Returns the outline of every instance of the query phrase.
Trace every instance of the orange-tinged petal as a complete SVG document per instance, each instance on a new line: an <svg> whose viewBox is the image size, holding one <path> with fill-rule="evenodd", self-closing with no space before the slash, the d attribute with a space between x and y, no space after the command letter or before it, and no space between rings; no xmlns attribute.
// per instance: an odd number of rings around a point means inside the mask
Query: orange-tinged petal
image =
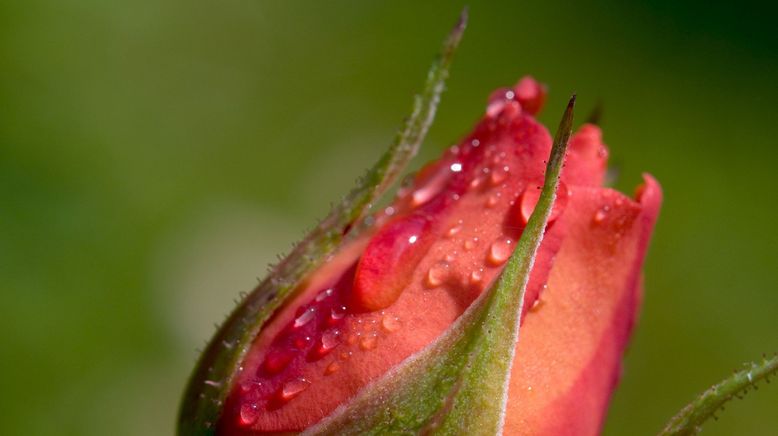
<svg viewBox="0 0 778 436"><path fill-rule="evenodd" d="M527 435L599 435L611 393L619 378L622 355L631 331L640 297L640 273L648 241L661 203L661 190L653 178L646 176L646 182L637 202L609 189L585 187L574 188L563 219L567 227L567 233L549 277L549 284L542 296L542 305L525 317L513 366L506 417L506 434Z"/></svg>

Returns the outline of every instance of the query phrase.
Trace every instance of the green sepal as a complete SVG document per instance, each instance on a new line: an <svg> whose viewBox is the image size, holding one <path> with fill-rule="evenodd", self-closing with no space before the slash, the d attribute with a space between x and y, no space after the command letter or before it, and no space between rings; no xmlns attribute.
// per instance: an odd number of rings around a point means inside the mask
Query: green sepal
<svg viewBox="0 0 778 436"><path fill-rule="evenodd" d="M660 436L671 436L694 435L700 432L703 423L714 416L716 412L723 408L723 405L734 397L739 398L751 388L756 388L756 384L763 380L769 381L769 377L778 373L778 353L771 358L764 357L761 362L755 362L747 363L744 368L717 384L708 389L671 419L664 429L660 432Z"/></svg>
<svg viewBox="0 0 778 436"><path fill-rule="evenodd" d="M337 409L321 422L303 433L308 435L458 434L477 435L493 435L501 433L507 401L509 379L519 330L524 294L535 257L543 237L544 230L554 202L567 143L571 133L575 96L570 101L556 135L546 171L545 182L540 198L512 256L494 285L477 299L450 328L435 341L360 391L353 400Z"/></svg>
<svg viewBox="0 0 778 436"><path fill-rule="evenodd" d="M221 413L224 402L232 387L234 378L239 372L239 366L254 340L267 320L293 293L303 279L318 268L328 256L332 255L348 237L353 237L358 232L359 224L375 202L393 183L416 153L432 122L447 78L451 62L466 26L467 16L466 10L461 14L458 22L444 43L441 53L429 70L423 91L415 96L411 113L391 145L378 161L357 183L356 187L282 260L269 272L268 277L243 299L219 328L201 355L184 393L179 413L177 430L180 435L200 435L213 434Z"/></svg>

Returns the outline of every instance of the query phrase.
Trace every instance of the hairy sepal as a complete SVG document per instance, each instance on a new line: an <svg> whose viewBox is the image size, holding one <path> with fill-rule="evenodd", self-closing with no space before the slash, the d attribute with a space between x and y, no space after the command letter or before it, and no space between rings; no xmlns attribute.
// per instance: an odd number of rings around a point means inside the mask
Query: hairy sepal
<svg viewBox="0 0 778 436"><path fill-rule="evenodd" d="M556 135L546 171L544 186L539 200L513 254L495 284L480 296L441 337L366 387L350 402L341 406L321 422L302 434L310 435L415 434L459 434L490 435L499 434L503 426L512 361L519 334L520 318L526 286L555 198L572 123L574 96L570 101Z"/></svg>
<svg viewBox="0 0 778 436"><path fill-rule="evenodd" d="M468 13L464 10L454 28L445 41L440 55L429 70L423 91L415 97L411 114L391 145L378 161L357 183L356 187L284 258L270 271L267 277L249 294L244 298L219 328L200 357L185 391L178 417L178 435L206 435L215 433L215 424L219 420L224 402L231 389L240 364L254 339L272 314L289 299L307 276L321 266L325 259L339 249L345 240L356 236L359 223L375 202L393 183L416 153L432 122L447 78L450 65L466 26Z"/></svg>

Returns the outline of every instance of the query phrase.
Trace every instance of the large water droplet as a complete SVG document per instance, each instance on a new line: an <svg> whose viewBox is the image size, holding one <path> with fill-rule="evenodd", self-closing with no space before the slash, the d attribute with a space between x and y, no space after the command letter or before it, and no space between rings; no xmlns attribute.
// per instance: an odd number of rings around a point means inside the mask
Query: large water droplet
<svg viewBox="0 0 778 436"><path fill-rule="evenodd" d="M541 193L541 186L530 183L521 195L521 201L519 209L522 224L526 225L539 200ZM560 181L557 191L555 201L547 222L549 224L555 221L564 211L570 194L566 185Z"/></svg>
<svg viewBox="0 0 778 436"><path fill-rule="evenodd" d="M360 349L367 351L369 350L376 349L378 341L377 334L373 333L374 334L368 334L363 336L360 341L359 344Z"/></svg>
<svg viewBox="0 0 778 436"><path fill-rule="evenodd" d="M506 180L508 176L508 169L510 169L506 166L501 168L496 168L491 171L490 178L490 182L493 186L497 186Z"/></svg>
<svg viewBox="0 0 778 436"><path fill-rule="evenodd" d="M256 403L250 402L252 403L245 403L240 407L240 411L239 424L243 426L251 426L257 421L258 417L258 407Z"/></svg>
<svg viewBox="0 0 778 436"><path fill-rule="evenodd" d="M462 169L461 164L455 163L448 167L442 166L438 168L431 167L420 170L419 175L420 180L417 180L420 186L411 194L411 202L412 206L417 207L426 203L441 191L445 185L451 171L458 172Z"/></svg>
<svg viewBox="0 0 778 436"><path fill-rule="evenodd" d="M462 225L460 224L458 224L453 226L447 231L446 235L447 237L451 237L455 235L461 231L462 229Z"/></svg>
<svg viewBox="0 0 778 436"><path fill-rule="evenodd" d="M400 320L397 316L390 314L384 314L382 318L381 325L384 330L391 333L396 331L400 329L402 325Z"/></svg>
<svg viewBox="0 0 778 436"><path fill-rule="evenodd" d="M318 354L321 356L328 353L332 350L339 345L342 339L342 335L340 331L336 329L324 332L320 340L320 343L317 349Z"/></svg>
<svg viewBox="0 0 778 436"><path fill-rule="evenodd" d="M315 298L316 302L320 302L328 298L333 295L334 291L334 290L330 288L318 294Z"/></svg>
<svg viewBox="0 0 778 436"><path fill-rule="evenodd" d="M339 305L332 308L328 320L328 325L336 325L346 316L347 312L347 306Z"/></svg>
<svg viewBox="0 0 778 436"><path fill-rule="evenodd" d="M513 90L509 88L499 88L489 95L486 111L487 116L494 118L500 114L507 103L508 102L514 99L515 95Z"/></svg>
<svg viewBox="0 0 778 436"><path fill-rule="evenodd" d="M469 278L470 282L472 285L476 285L481 283L483 279L483 269L478 268L480 269L472 271Z"/></svg>
<svg viewBox="0 0 778 436"><path fill-rule="evenodd" d="M305 325L312 320L316 312L316 307L309 307L302 312L295 320L293 326L295 328L299 328Z"/></svg>
<svg viewBox="0 0 778 436"><path fill-rule="evenodd" d="M294 398L304 391L309 387L311 383L304 378L297 378L286 383L282 388L280 392L280 399L284 401L288 401Z"/></svg>
<svg viewBox="0 0 778 436"><path fill-rule="evenodd" d="M486 203L486 207L491 208L495 206L499 201L500 197L500 193L495 193L497 194L490 195L487 200Z"/></svg>
<svg viewBox="0 0 778 436"><path fill-rule="evenodd" d="M493 243L490 248L488 256L488 259L490 263L496 266L500 265L508 259L512 253L513 249L513 244L511 240L504 238L500 238Z"/></svg>
<svg viewBox="0 0 778 436"><path fill-rule="evenodd" d="M431 267L428 271L426 278L426 282L427 286L433 288L439 286L447 279L449 272L449 264L445 262L438 262Z"/></svg>
<svg viewBox="0 0 778 436"><path fill-rule="evenodd" d="M607 217L610 210L610 206L606 205L596 211L594 217L593 216L593 221L598 224L603 222Z"/></svg>

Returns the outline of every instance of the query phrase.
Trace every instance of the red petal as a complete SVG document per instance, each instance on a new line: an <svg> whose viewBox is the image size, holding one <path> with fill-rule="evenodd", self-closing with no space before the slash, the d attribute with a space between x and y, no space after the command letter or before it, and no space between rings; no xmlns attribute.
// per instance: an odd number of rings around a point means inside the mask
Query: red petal
<svg viewBox="0 0 778 436"><path fill-rule="evenodd" d="M542 306L525 317L513 366L505 428L506 434L527 435L590 435L599 434L611 393L619 378L622 355L632 328L639 299L639 278L648 240L654 225L661 200L661 190L652 177L646 175L646 184L638 204L609 189L577 187L573 190L563 221L569 228L550 275L548 288L542 295Z"/></svg>

